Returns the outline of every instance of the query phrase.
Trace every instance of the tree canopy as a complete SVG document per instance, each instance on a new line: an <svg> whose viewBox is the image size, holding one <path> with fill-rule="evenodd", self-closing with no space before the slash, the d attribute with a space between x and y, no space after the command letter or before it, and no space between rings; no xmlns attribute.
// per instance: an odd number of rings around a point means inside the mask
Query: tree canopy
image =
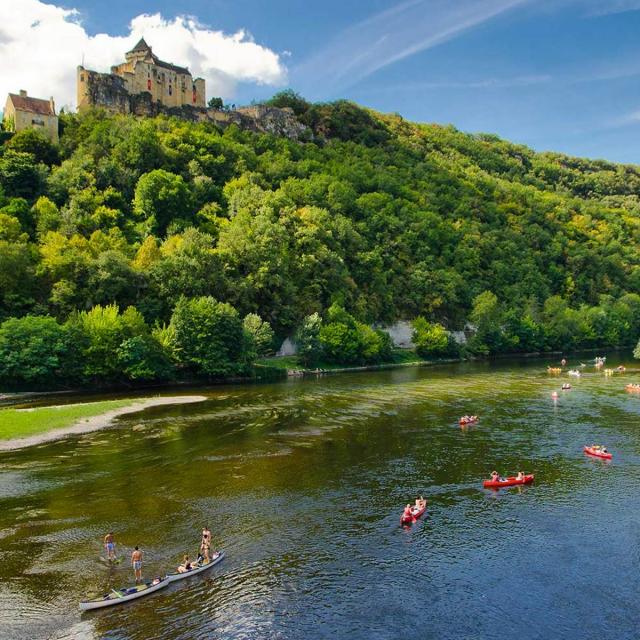
<svg viewBox="0 0 640 640"><path fill-rule="evenodd" d="M51 318L63 327L95 308L135 309L147 328L127 331L105 349L106 369L98 374L145 378L166 370L154 354L153 330L174 324L187 312L204 313L192 300L213 300L238 317L226 327L253 353L268 353L274 344L255 316L281 338L303 329L305 358L313 360L320 351L353 362L375 361L386 348L371 325L421 317L425 352L442 349L445 341L438 325L450 330L477 329L470 346L477 354L631 343L638 339L640 279L640 168L535 151L486 134L469 135L447 126L409 123L397 115L381 115L346 101L312 104L291 91L273 96L272 105L289 108L309 130L308 142L298 142L274 135L165 117L112 116L98 110L62 115L60 145L52 145L32 133L19 133L0 145L0 321L38 316ZM208 367L195 344L188 362L172 364L211 374L228 370L222 362ZM337 321L329 311L334 306L349 316ZM144 353L156 363L148 368L139 364ZM247 354L235 353L244 364Z"/></svg>

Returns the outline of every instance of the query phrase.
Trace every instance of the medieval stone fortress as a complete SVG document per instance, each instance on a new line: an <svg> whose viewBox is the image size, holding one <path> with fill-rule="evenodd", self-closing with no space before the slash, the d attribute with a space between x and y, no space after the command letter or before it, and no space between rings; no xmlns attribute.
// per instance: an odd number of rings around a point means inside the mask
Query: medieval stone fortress
<svg viewBox="0 0 640 640"><path fill-rule="evenodd" d="M126 62L111 67L111 73L101 73L85 69L82 65L77 68L77 103L79 111L87 107L98 106L115 113L146 115L151 115L154 111L191 108L196 112L206 111L205 98L205 80L201 78L194 79L188 69L160 60L142 38L133 49L125 54Z"/></svg>
<svg viewBox="0 0 640 640"><path fill-rule="evenodd" d="M159 59L143 37L133 49L125 54L125 62L111 67L110 73L103 73L88 69L81 65L77 69L77 109L81 111L92 108L102 109L112 114L129 114L142 117L151 117L162 114L192 121L213 122L222 127L235 124L242 128L299 139L308 133L307 128L298 121L290 110L258 105L254 105L231 110L207 105L205 82L204 78L194 78L188 69ZM4 111L5 128L12 131L34 128L54 142L58 142L58 121L53 98L46 100L29 97L26 91L22 90L17 94L9 94Z"/></svg>

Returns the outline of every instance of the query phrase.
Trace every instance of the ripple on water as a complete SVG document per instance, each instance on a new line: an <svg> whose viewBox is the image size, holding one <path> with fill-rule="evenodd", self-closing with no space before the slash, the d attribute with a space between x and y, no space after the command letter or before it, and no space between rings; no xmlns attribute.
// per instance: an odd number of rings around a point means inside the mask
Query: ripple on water
<svg viewBox="0 0 640 640"><path fill-rule="evenodd" d="M56 456L41 460L51 448L14 455L0 473L18 473L13 482L26 482L26 492L0 498L0 590L0 625L16 617L34 637L136 639L320 637L394 638L402 628L432 638L493 638L496 634L534 638L603 638L614 628L619 638L633 638L640 610L633 585L638 561L636 488L640 479L640 434L636 428L640 404L602 377L586 375L554 405L549 397L563 379L550 379L537 364L515 368L499 363L321 379L312 383L265 385L216 396L216 405L186 410L175 418L158 410L136 433L124 425L109 438L95 435L53 447ZM214 529L214 544L225 548L228 557L205 578L194 576L130 607L115 608L80 619L74 608L84 592L130 581L128 565L111 571L95 562L105 530L114 526L122 551L140 541L146 553L149 573L171 568L185 551L196 552L200 525L207 523ZM521 468L536 471L535 485L496 493L482 490L481 481L495 465L504 473ZM430 502L425 517L410 529L398 526L402 506L423 491ZM581 446L596 437L616 450L613 465L584 458ZM468 411L481 414L481 423L466 432L459 429L455 420ZM16 503L32 513L22 525ZM43 584L51 585L52 599L41 599Z"/></svg>

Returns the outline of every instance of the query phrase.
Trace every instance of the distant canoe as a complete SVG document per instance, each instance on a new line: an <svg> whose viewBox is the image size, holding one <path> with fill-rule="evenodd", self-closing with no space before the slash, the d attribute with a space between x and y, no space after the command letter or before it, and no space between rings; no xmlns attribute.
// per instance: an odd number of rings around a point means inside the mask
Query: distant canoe
<svg viewBox="0 0 640 640"><path fill-rule="evenodd" d="M496 489L499 488L531 484L534 480L534 474L526 474L523 478L519 479L515 476L497 480L487 480L483 481L483 488L492 488Z"/></svg>

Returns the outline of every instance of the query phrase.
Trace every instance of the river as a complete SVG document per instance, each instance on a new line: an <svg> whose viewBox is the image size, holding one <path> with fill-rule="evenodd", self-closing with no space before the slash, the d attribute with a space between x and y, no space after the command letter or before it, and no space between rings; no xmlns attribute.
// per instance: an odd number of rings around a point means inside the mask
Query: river
<svg viewBox="0 0 640 640"><path fill-rule="evenodd" d="M640 604L637 576L640 527L640 395L624 393L625 382L640 381L637 364L619 355L606 365L627 364L627 374L607 377L589 366L581 379L548 376L543 360L485 362L340 375L268 384L197 389L208 401L180 407L159 407L119 419L114 428L2 455L0 462L0 639L185 640L194 638L311 640L316 638L391 639L407 636L423 639L563 638L637 638ZM130 583L133 574L126 561L112 570L100 563L102 535L112 529L123 553L139 544L145 553L147 577L175 567L183 553L197 553L200 528L206 524L213 530L214 546L226 549L226 559L203 576L194 576L133 603L81 615L77 603L86 594ZM494 468L505 474L521 470L536 473L535 485L496 492L481 489L481 482ZM420 492L429 500L427 515L409 529L398 526L402 507ZM584 456L583 444L604 442L615 455L611 463ZM456 419L466 413L479 413L479 424L462 431ZM563 381L572 382L572 391L559 392Z"/></svg>

